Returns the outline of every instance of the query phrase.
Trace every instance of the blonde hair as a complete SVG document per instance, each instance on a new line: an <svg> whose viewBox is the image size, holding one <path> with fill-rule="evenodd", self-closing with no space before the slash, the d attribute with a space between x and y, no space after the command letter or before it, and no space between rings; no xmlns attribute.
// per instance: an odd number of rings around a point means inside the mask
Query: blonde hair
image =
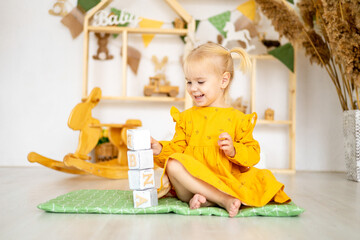
<svg viewBox="0 0 360 240"><path fill-rule="evenodd" d="M213 64L213 69L218 73L222 75L226 72L230 72L230 81L229 86L233 78L234 74L234 63L232 58L231 53L235 53L239 54L240 58L240 69L245 73L251 66L251 61L249 56L245 50L239 47L233 48L229 50L220 45L215 43L210 42L200 45L199 47L195 48L189 53L184 62L184 71L185 73L189 72L190 67L194 61L199 62L204 62ZM226 90L229 88L228 86Z"/></svg>

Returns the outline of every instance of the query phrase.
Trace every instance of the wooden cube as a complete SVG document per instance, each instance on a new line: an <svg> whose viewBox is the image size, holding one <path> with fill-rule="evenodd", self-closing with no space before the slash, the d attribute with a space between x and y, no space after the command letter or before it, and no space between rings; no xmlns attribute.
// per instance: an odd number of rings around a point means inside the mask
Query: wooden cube
<svg viewBox="0 0 360 240"><path fill-rule="evenodd" d="M140 191L137 190L133 191L133 198L134 208L144 208L151 207L159 205L158 204L157 190L155 188L151 188L153 189L149 189Z"/></svg>
<svg viewBox="0 0 360 240"><path fill-rule="evenodd" d="M129 170L128 173L129 184L129 188L133 190L142 190L146 189L153 188L155 187L154 170L152 169L146 169L142 170Z"/></svg>
<svg viewBox="0 0 360 240"><path fill-rule="evenodd" d="M150 149L146 150L136 150L138 151L129 150L127 153L128 163L129 169L146 169L153 168L154 166L153 153L154 152Z"/></svg>
<svg viewBox="0 0 360 240"><path fill-rule="evenodd" d="M130 129L128 130L127 131L127 145L128 149L132 150L136 150L151 149L151 142L150 135L150 131L146 129Z"/></svg>

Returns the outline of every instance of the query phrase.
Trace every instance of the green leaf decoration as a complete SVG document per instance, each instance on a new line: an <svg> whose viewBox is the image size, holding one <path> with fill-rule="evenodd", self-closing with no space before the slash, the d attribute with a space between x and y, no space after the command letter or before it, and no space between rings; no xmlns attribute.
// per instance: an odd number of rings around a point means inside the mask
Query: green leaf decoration
<svg viewBox="0 0 360 240"><path fill-rule="evenodd" d="M230 21L230 16L231 12L229 11L227 11L218 15L213 16L208 19L210 23L212 23L217 30L226 38L226 32L223 31L223 29L225 26L226 22Z"/></svg>
<svg viewBox="0 0 360 240"><path fill-rule="evenodd" d="M294 1L292 0L286 0L292 4L294 4Z"/></svg>
<svg viewBox="0 0 360 240"><path fill-rule="evenodd" d="M86 12L97 5L100 1L101 0L78 0L77 5L78 6L84 11Z"/></svg>
<svg viewBox="0 0 360 240"><path fill-rule="evenodd" d="M115 8L111 8L111 13L112 13L118 16L119 17L120 17L121 11L121 10ZM119 24L116 26L122 27L126 27L128 26L130 22L127 22L123 24ZM117 38L119 34L113 34L113 37L116 38ZM128 14L130 13L126 13L125 11L125 15Z"/></svg>
<svg viewBox="0 0 360 240"><path fill-rule="evenodd" d="M286 44L270 51L267 53L273 56L282 62L287 68L293 72L294 72L294 51L293 46L289 43Z"/></svg>

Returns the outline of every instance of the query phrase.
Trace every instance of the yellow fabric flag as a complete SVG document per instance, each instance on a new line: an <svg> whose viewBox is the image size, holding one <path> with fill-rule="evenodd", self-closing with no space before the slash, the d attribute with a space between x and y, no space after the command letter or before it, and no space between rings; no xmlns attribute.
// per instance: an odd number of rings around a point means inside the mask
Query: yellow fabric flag
<svg viewBox="0 0 360 240"><path fill-rule="evenodd" d="M256 11L256 7L255 0L250 0L238 6L237 9L239 11L248 18L253 21L255 19Z"/></svg>
<svg viewBox="0 0 360 240"><path fill-rule="evenodd" d="M152 20L151 19L141 18L141 22L140 20L139 25L142 28L161 28L164 22L160 21ZM154 37L156 35L152 34L143 34L142 36L143 42L145 46L146 47L147 47Z"/></svg>

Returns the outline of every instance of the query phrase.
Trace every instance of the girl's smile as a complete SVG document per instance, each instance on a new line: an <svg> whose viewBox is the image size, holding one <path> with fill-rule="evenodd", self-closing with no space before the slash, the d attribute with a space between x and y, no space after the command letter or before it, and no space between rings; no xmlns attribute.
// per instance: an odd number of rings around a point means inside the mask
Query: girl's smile
<svg viewBox="0 0 360 240"><path fill-rule="evenodd" d="M191 71L185 73L187 82L186 87L187 91L192 98L196 105L202 107L224 107L226 106L225 102L224 91L228 83L227 79L224 84L223 78L224 77L209 67L213 64L206 63L199 63L195 64L191 67Z"/></svg>

